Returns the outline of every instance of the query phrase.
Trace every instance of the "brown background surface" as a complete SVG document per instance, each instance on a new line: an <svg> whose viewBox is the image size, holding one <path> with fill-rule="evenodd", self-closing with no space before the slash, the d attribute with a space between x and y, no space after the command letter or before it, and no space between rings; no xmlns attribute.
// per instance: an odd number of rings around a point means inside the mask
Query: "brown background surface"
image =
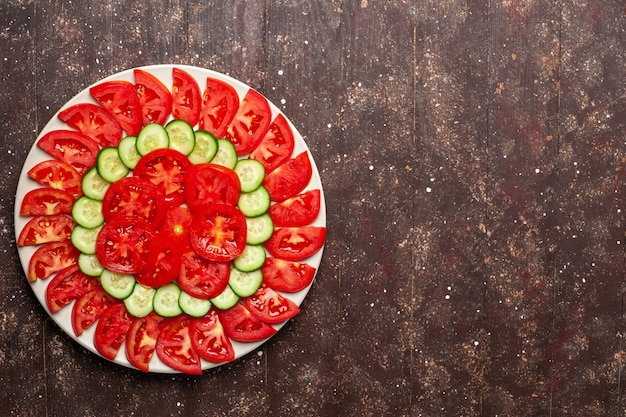
<svg viewBox="0 0 626 417"><path fill-rule="evenodd" d="M626 9L622 0L555 1L551 0L303 1L220 1L144 0L70 1L3 0L0 4L0 351L0 415L7 416L193 416L622 416L626 413L624 351L626 120L625 41ZM327 203L328 240L317 279L304 303L302 313L256 352L197 377L145 374L110 363L82 348L56 326L36 300L17 259L13 220L15 193L20 169L40 130L65 102L93 82L121 70L154 63L190 64L226 73L259 90L282 109L305 138L320 171Z"/></svg>

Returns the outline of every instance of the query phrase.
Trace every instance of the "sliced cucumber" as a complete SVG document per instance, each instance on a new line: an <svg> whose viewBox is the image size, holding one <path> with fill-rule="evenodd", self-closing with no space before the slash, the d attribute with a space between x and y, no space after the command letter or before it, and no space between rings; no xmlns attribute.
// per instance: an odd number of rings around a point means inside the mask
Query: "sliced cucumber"
<svg viewBox="0 0 626 417"><path fill-rule="evenodd" d="M213 306L221 310L226 310L233 307L239 300L240 297L229 287L231 286L226 286L223 292L219 295L215 297L210 300Z"/></svg>
<svg viewBox="0 0 626 417"><path fill-rule="evenodd" d="M153 311L153 300L155 296L156 289L137 283L134 287L132 292L128 297L124 299L124 305L130 314L136 317L145 317Z"/></svg>
<svg viewBox="0 0 626 417"><path fill-rule="evenodd" d="M178 285L174 283L170 283L158 288L154 296L153 305L154 311L159 315L163 317L172 317L180 315L183 312L178 301L182 291Z"/></svg>
<svg viewBox="0 0 626 417"><path fill-rule="evenodd" d="M80 270L85 274L89 276L97 277L101 275L104 269L100 263L95 255L89 255L82 252L78 257L78 265Z"/></svg>
<svg viewBox="0 0 626 417"><path fill-rule="evenodd" d="M169 137L169 148L176 150L185 155L189 155L193 150L195 146L195 136L193 128L186 120L180 119L174 119L165 126L165 129Z"/></svg>
<svg viewBox="0 0 626 417"><path fill-rule="evenodd" d="M71 241L74 246L82 253L86 254L91 255L95 254L96 250L96 241L98 234L102 228L101 226L94 228L86 228L80 225L76 225L71 233Z"/></svg>
<svg viewBox="0 0 626 417"><path fill-rule="evenodd" d="M234 171L238 175L241 186L241 191L245 193L256 190L262 183L265 177L265 168L262 163L254 159L242 159L237 162Z"/></svg>
<svg viewBox="0 0 626 417"><path fill-rule="evenodd" d="M105 194L111 183L105 180L99 175L96 167L91 167L85 174L82 179L81 187L84 195L91 198L95 200L103 200Z"/></svg>
<svg viewBox="0 0 626 417"><path fill-rule="evenodd" d="M137 137L135 136L126 136L119 142L118 147L120 158L126 167L130 169L134 169L141 156L138 152L136 147Z"/></svg>
<svg viewBox="0 0 626 417"><path fill-rule="evenodd" d="M253 191L241 193L238 202L238 207L245 217L257 217L267 212L270 207L271 202L269 193L265 187L261 185Z"/></svg>
<svg viewBox="0 0 626 417"><path fill-rule="evenodd" d="M232 290L236 294L240 297L248 297L254 294L259 289L263 282L263 275L260 269L248 272L241 271L236 268L231 268L228 285Z"/></svg>
<svg viewBox="0 0 626 417"><path fill-rule="evenodd" d="M127 176L129 172L129 168L122 162L118 149L114 147L104 147L99 152L97 156L96 165L98 173L103 179L111 183Z"/></svg>
<svg viewBox="0 0 626 417"><path fill-rule="evenodd" d="M86 228L94 228L104 224L104 218L102 212L102 201L92 199L86 196L82 196L75 201L72 210L72 216L76 223Z"/></svg>
<svg viewBox="0 0 626 417"><path fill-rule="evenodd" d="M260 216L252 218L246 218L247 230L247 236L246 243L250 245L258 245L263 243L269 239L272 235L274 230L274 225L272 220L268 213L266 213Z"/></svg>
<svg viewBox="0 0 626 417"><path fill-rule="evenodd" d="M141 129L137 137L136 144L137 153L142 156L156 149L167 148L170 141L168 133L162 125L155 123L149 123Z"/></svg>
<svg viewBox="0 0 626 417"><path fill-rule="evenodd" d="M266 258L266 251L262 245L246 245L243 252L239 256L233 260L234 267L243 272L248 272L259 269L262 267L265 262Z"/></svg>
<svg viewBox="0 0 626 417"><path fill-rule="evenodd" d="M234 169L236 165L238 160L238 156L235 148L232 142L227 139L222 138L217 140L218 146L217 152L211 161L211 163L221 165L230 169Z"/></svg>
<svg viewBox="0 0 626 417"><path fill-rule="evenodd" d="M201 317L207 314L211 307L211 302L206 299L202 299L194 297L185 292L181 292L178 302L181 310L185 313L193 317Z"/></svg>
<svg viewBox="0 0 626 417"><path fill-rule="evenodd" d="M131 295L136 282L134 276L129 274L118 273L107 269L105 269L100 276L100 283L105 291L111 296L118 299L124 299Z"/></svg>
<svg viewBox="0 0 626 417"><path fill-rule="evenodd" d="M195 145L193 150L188 156L189 161L193 164L206 163L211 162L218 150L218 142L214 135L207 131L203 130L197 130L195 133Z"/></svg>

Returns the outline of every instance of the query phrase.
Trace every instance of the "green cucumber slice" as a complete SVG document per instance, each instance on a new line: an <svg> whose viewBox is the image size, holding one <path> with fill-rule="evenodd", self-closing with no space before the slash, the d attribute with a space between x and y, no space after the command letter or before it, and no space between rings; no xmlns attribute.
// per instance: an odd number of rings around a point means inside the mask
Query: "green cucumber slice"
<svg viewBox="0 0 626 417"><path fill-rule="evenodd" d="M141 156L138 152L136 147L137 137L135 136L126 136L120 141L118 145L118 149L121 161L124 165L130 169L134 169Z"/></svg>
<svg viewBox="0 0 626 417"><path fill-rule="evenodd" d="M193 150L188 156L189 161L193 164L208 163L213 159L217 152L218 148L218 142L214 135L207 131L203 130L197 130L195 133L195 145Z"/></svg>
<svg viewBox="0 0 626 417"><path fill-rule="evenodd" d="M242 253L238 257L233 260L234 267L243 272L248 272L256 270L261 268L265 262L266 258L266 253L265 248L261 245L246 245Z"/></svg>
<svg viewBox="0 0 626 417"><path fill-rule="evenodd" d="M247 217L257 217L265 213L269 210L271 203L270 195L266 188L262 185L250 192L241 193L238 202L238 209Z"/></svg>
<svg viewBox="0 0 626 417"><path fill-rule="evenodd" d="M134 287L132 292L128 297L124 299L124 304L128 312L132 315L139 318L144 317L151 313L153 310L153 300L155 296L156 289L137 283Z"/></svg>
<svg viewBox="0 0 626 417"><path fill-rule="evenodd" d="M128 168L121 160L118 149L114 147L105 147L100 150L97 156L96 165L98 173L103 179L111 183L127 176L129 172Z"/></svg>
<svg viewBox="0 0 626 417"><path fill-rule="evenodd" d="M98 260L95 254L91 255L83 253L80 253L78 257L78 265L80 270L85 274L89 276L95 277L99 277L102 273L104 269Z"/></svg>
<svg viewBox="0 0 626 417"><path fill-rule="evenodd" d="M84 195L95 200L103 200L105 194L111 183L103 179L98 173L97 167L93 167L88 170L82 178L81 187Z"/></svg>
<svg viewBox="0 0 626 417"><path fill-rule="evenodd" d="M234 169L236 165L238 160L238 156L235 148L232 142L227 139L222 138L217 140L218 146L217 152L211 161L211 163L217 164L225 167L230 169Z"/></svg>
<svg viewBox="0 0 626 417"><path fill-rule="evenodd" d="M86 228L94 228L104 224L104 218L102 212L102 201L92 199L86 196L82 196L75 201L72 210L72 217L76 223Z"/></svg>
<svg viewBox="0 0 626 417"><path fill-rule="evenodd" d="M134 276L129 274L118 273L107 269L105 269L100 276L100 283L105 291L111 296L118 299L125 299L132 294L136 282Z"/></svg>
<svg viewBox="0 0 626 417"><path fill-rule="evenodd" d="M249 245L258 245L263 243L269 239L272 235L274 230L274 225L272 220L268 213L266 213L260 216L252 218L246 218L247 230L247 236L246 243Z"/></svg>
<svg viewBox="0 0 626 417"><path fill-rule="evenodd" d="M164 148L168 148L170 141L169 136L166 130L162 125L155 123L149 123L141 129L137 137L136 144L136 148L139 155L143 156L156 149Z"/></svg>
<svg viewBox="0 0 626 417"><path fill-rule="evenodd" d="M219 295L215 297L210 300L213 306L221 310L226 310L231 308L239 301L240 297L232 290L230 286L226 286L223 292Z"/></svg>
<svg viewBox="0 0 626 417"><path fill-rule="evenodd" d="M82 253L86 254L91 255L95 254L96 250L96 241L98 234L102 228L101 226L94 228L86 228L80 225L76 225L72 231L70 238L73 245Z"/></svg>
<svg viewBox="0 0 626 417"><path fill-rule="evenodd" d="M189 155L193 150L195 146L195 136L193 128L186 120L180 119L174 119L165 126L165 129L169 137L169 148L176 150L185 155Z"/></svg>
<svg viewBox="0 0 626 417"><path fill-rule="evenodd" d="M254 294L259 289L263 282L263 272L259 269L248 272L241 271L236 268L231 268L229 280L228 284L234 293L241 297L248 297Z"/></svg>
<svg viewBox="0 0 626 417"><path fill-rule="evenodd" d="M211 307L211 302L206 299L202 299L192 296L185 292L181 292L178 302L180 307L183 312L193 317L201 317L207 314Z"/></svg>
<svg viewBox="0 0 626 417"><path fill-rule="evenodd" d="M159 315L163 317L174 317L179 315L183 312L179 304L179 298L182 291L178 285L172 282L158 288L154 296L153 305L154 311Z"/></svg>
<svg viewBox="0 0 626 417"><path fill-rule="evenodd" d="M241 184L241 191L245 193L255 191L262 183L266 174L264 165L260 162L254 159L242 159L237 162L234 171L238 176Z"/></svg>

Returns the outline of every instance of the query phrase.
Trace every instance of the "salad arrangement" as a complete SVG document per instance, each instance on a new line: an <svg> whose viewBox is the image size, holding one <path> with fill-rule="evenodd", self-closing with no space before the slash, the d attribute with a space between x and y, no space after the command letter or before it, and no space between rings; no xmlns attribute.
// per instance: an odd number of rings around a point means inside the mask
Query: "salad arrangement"
<svg viewBox="0 0 626 417"><path fill-rule="evenodd" d="M53 318L60 324L68 317L74 337L105 358L147 371L181 372L200 375L204 369L234 360L275 334L280 326L300 312L299 306L314 278L326 237L324 203L318 174L304 143L285 117L259 93L219 74L208 71L204 86L191 73L192 67L165 67L171 71L171 89L154 73L152 66L132 70L132 79L109 78L93 86L57 114L56 128L46 127L30 154L40 152L40 158L29 157L20 182L25 191L18 194L16 216L17 244L29 281Z"/></svg>

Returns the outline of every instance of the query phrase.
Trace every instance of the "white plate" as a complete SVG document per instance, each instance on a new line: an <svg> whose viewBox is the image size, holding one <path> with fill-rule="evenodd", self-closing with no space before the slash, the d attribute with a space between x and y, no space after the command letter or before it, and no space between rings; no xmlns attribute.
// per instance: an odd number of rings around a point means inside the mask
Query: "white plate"
<svg viewBox="0 0 626 417"><path fill-rule="evenodd" d="M206 84L206 78L211 77L225 81L235 88L241 101L250 88L245 84L221 73L201 68L182 65L155 65L140 68L151 73L171 89L172 81L172 69L176 67L186 71L196 79L202 92ZM79 343L94 353L100 355L94 347L93 338L96 325L94 324L79 337L74 334L71 323L72 303L52 315L47 308L45 297L46 288L51 278L30 284L40 303L62 330ZM27 172L38 163L53 158L35 145L35 141L24 163L18 184L15 206L15 232L17 238L29 218L21 216L19 212L25 194L29 191L41 186L27 176ZM313 176L307 189L321 189L321 210L313 225L326 227L325 201L319 173L312 156L301 135L285 115L294 134L295 142L294 156L303 151L308 151L313 170ZM96 103L89 93L89 87L68 101L55 115L42 130L37 140L50 131L60 129L72 129L57 117L59 112L72 105L85 102ZM256 349L269 339L260 342L242 343L232 341L236 359ZM28 275L28 267L30 259L37 247L18 247L19 257L26 275ZM163 373L179 373L160 361L155 353L150 364L150 372ZM115 80L126 80L134 83L133 69L129 69L101 80L94 84ZM113 362L135 369L127 360L123 344ZM297 293L283 295L300 305L309 291L309 287ZM323 248L304 262L318 269L322 256ZM202 360L202 370L222 365ZM268 100L273 117L282 112ZM278 329L286 323L274 326Z"/></svg>

